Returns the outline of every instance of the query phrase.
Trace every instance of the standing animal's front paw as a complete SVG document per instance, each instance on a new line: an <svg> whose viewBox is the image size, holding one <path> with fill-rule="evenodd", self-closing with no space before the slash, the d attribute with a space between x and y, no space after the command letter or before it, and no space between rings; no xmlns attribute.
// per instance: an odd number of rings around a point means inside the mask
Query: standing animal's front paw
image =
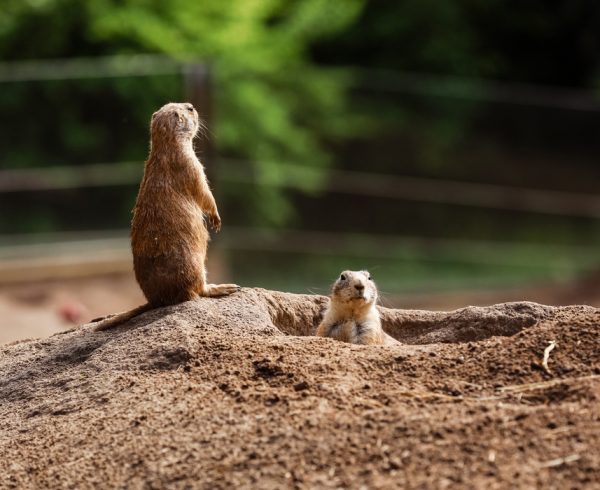
<svg viewBox="0 0 600 490"><path fill-rule="evenodd" d="M218 213L214 214L208 215L208 222L210 226L215 232L219 232L221 228L221 219Z"/></svg>

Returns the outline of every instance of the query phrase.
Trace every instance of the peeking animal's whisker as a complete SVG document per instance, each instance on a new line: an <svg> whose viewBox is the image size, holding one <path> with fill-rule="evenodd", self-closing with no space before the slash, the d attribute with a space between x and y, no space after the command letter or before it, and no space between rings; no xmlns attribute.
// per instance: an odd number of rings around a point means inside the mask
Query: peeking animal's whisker
<svg viewBox="0 0 600 490"><path fill-rule="evenodd" d="M389 308L395 308L394 301L389 298L394 296L390 293L386 292L384 292L380 290L379 293L379 297L381 305L386 307Z"/></svg>

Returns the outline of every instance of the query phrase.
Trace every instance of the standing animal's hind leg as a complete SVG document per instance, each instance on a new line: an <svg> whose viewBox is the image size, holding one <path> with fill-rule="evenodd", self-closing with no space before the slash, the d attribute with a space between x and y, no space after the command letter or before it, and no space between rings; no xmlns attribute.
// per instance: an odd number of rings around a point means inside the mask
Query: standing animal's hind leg
<svg viewBox="0 0 600 490"><path fill-rule="evenodd" d="M200 272L196 286L196 290L199 296L208 297L226 296L231 294L240 290L240 286L233 284L207 284L207 278L206 269L204 266L204 258L202 257L199 261L200 267L198 268Z"/></svg>
<svg viewBox="0 0 600 490"><path fill-rule="evenodd" d="M217 285L213 284L207 284L206 286L205 284L201 293L202 296L211 297L226 296L238 291L242 288L235 284L221 284Z"/></svg>

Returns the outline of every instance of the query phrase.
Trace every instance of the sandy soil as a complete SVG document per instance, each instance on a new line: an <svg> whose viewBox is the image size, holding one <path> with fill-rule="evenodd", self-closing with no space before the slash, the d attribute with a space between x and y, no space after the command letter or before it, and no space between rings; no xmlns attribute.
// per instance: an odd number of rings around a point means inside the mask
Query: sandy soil
<svg viewBox="0 0 600 490"><path fill-rule="evenodd" d="M597 488L600 484L600 310L583 306L553 308L525 302L447 312L381 310L386 330L405 344L398 347L353 346L311 336L325 303L325 298L246 289L228 298L200 300L149 312L112 331L96 333L88 326L40 340L20 342L0 347L0 488L474 488ZM542 366L543 353L550 341L557 343L548 360L549 373Z"/></svg>

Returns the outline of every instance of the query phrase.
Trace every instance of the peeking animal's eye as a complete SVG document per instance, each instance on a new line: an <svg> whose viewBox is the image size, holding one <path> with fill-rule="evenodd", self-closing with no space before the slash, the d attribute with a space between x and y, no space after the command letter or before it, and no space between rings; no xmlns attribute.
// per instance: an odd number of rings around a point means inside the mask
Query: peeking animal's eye
<svg viewBox="0 0 600 490"><path fill-rule="evenodd" d="M191 104L187 106L187 108L189 112L193 112L194 110L194 108Z"/></svg>
<svg viewBox="0 0 600 490"><path fill-rule="evenodd" d="M368 275L367 279L371 281L372 281L372 279L371 275Z"/></svg>
<svg viewBox="0 0 600 490"><path fill-rule="evenodd" d="M345 281L346 279L346 278L345 274L341 274L340 276L340 280Z"/></svg>

